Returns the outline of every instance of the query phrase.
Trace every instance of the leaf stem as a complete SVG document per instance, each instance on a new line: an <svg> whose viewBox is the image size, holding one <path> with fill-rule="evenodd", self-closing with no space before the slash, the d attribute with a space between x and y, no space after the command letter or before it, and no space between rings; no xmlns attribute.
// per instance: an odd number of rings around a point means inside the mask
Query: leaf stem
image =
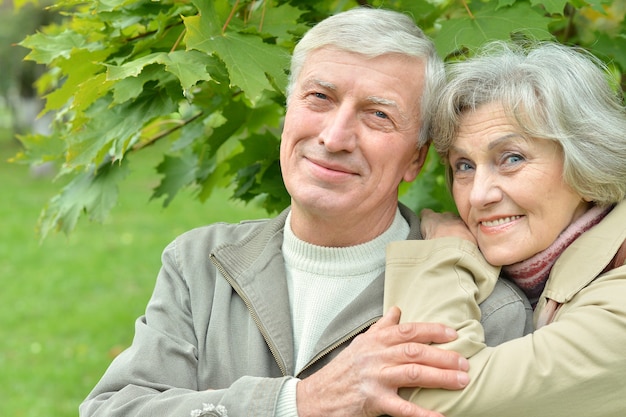
<svg viewBox="0 0 626 417"><path fill-rule="evenodd" d="M475 18L470 9L466 1L467 0L461 0L461 1L465 8L469 16L473 21Z"/></svg>
<svg viewBox="0 0 626 417"><path fill-rule="evenodd" d="M224 34L238 6L239 2L239 0L236 0L226 21L223 26L222 30L222 34Z"/></svg>
<svg viewBox="0 0 626 417"><path fill-rule="evenodd" d="M261 19L260 20L258 32L262 32L262 29L264 21L266 9L267 2L263 2Z"/></svg>
<svg viewBox="0 0 626 417"><path fill-rule="evenodd" d="M184 28L179 35L177 39L170 50L170 53L175 51L182 40L183 37L186 32L186 30L188 29Z"/></svg>

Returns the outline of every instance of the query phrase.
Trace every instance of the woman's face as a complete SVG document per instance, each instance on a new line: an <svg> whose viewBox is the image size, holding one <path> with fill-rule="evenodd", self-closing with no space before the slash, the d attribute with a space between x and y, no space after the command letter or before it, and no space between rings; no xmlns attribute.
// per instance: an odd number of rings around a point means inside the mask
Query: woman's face
<svg viewBox="0 0 626 417"><path fill-rule="evenodd" d="M563 154L559 144L550 140L525 138L514 121L507 116L500 104L493 103L479 107L476 111L467 113L462 116L459 132L449 152L449 159L453 177L452 191L460 215L471 231L487 261L494 265L509 265L526 259L547 248L565 228L587 210L588 204L562 180Z"/></svg>

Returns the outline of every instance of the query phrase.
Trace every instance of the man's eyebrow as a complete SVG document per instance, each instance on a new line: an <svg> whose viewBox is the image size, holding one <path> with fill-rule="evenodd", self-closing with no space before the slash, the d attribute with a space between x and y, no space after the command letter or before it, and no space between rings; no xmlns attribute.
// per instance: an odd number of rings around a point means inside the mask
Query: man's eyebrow
<svg viewBox="0 0 626 417"><path fill-rule="evenodd" d="M375 96L371 96L367 98L368 101L374 104L378 104L395 107L398 108L397 102L393 100Z"/></svg>
<svg viewBox="0 0 626 417"><path fill-rule="evenodd" d="M330 82L311 78L312 79L308 79L303 82L303 87L306 88L310 88L314 86L318 86L331 90L337 90L337 89L336 85Z"/></svg>

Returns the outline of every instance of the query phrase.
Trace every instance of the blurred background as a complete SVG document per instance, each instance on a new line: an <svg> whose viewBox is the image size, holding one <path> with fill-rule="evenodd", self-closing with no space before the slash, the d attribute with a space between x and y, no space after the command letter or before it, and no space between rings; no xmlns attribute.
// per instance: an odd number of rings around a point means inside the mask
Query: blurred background
<svg viewBox="0 0 626 417"><path fill-rule="evenodd" d="M76 227L67 235L61 233L37 234L38 218L69 179L56 179L58 167L48 162L32 165L10 162L22 149L18 137L45 156L49 149L65 165L70 154L65 147L59 152L44 136L48 133L53 111L39 118L44 103L35 87L64 77L58 62L47 69L24 59L29 50L17 44L44 26L65 34L66 26L55 27L63 16L46 6L63 3L70 8L82 4L85 17L102 17L92 6L112 7L132 1L124 0L83 1L79 0L0 0L0 251L0 417L77 417L79 406L115 356L131 343L135 319L142 314L153 288L160 264L160 252L175 236L188 229L218 221L235 222L245 218L267 217L265 210L230 199L237 189L210 188L210 197L202 203L196 193L181 191L165 210L163 198L151 199L152 191L162 179L156 169L170 144L166 141L143 147L139 158L133 151L123 155L132 173L121 182L118 201L104 222L92 222L75 200L92 197L92 188L71 194L63 209L74 214L81 212ZM598 0L534 2L520 1L492 2L487 0L471 2L476 14L469 17L468 1L446 0L372 0L372 4L394 5L400 10L415 11L422 25L443 28L435 40L450 59L456 59L456 37L461 27L473 40L496 36L507 38L528 26L545 35L550 33L562 42L583 45L607 61L616 85L626 86L626 0ZM420 204L432 207L449 199L436 158L425 167L426 174L405 189L404 202L415 209ZM236 160L235 146L224 138L224 152L234 166L248 168L258 165L274 176L274 184L263 177L262 191L283 189L278 170L267 168L266 146L271 140L257 134L245 158ZM36 35L35 49L49 61L75 46L74 38L63 36L54 39ZM362 3L348 0L292 1L275 2L307 4L328 12ZM278 118L273 111L256 113L239 99L237 109L256 115L253 131ZM273 26L276 34L287 33L284 22L301 15L288 5L275 13L283 19ZM220 5L223 14L241 3L240 12L264 2L225 0L201 4ZM146 6L172 4L168 17L182 27L177 3L185 7L192 3L186 0L165 2L145 1ZM80 64L91 63L81 49L66 66L90 81ZM151 51L169 50L174 39L161 42L157 36L141 45ZM141 8L112 16L132 26L133 18L147 19ZM253 186L246 179L257 177L257 171L243 169L242 196ZM165 170L177 174L187 172L184 158L179 159ZM79 117L77 130L68 129L68 136L55 138L57 143L74 139L84 126ZM140 48L129 60L130 68L144 69ZM116 34L114 51L122 48L133 32ZM90 36L93 32L88 18L74 24ZM200 138L197 151L206 149L192 122L187 134ZM177 192L180 179L173 175L168 192ZM68 226L68 216L50 224L56 227ZM209 128L221 126L211 115L206 116ZM74 98L73 84L67 83L68 101ZM68 127L67 118L58 117L60 127ZM148 84L146 89L159 88L166 92L164 85ZM236 113L227 106L223 110L229 117ZM229 97L230 88L215 94ZM128 120L128 112L120 112L120 120ZM107 131L96 129L95 138ZM143 114L139 105L132 111ZM90 90L93 99L99 92ZM542 10L550 11L549 20ZM217 178L225 172L217 170Z"/></svg>
<svg viewBox="0 0 626 417"><path fill-rule="evenodd" d="M133 165L134 173L122 186L119 203L106 223L91 223L85 217L70 236L53 232L41 243L35 230L39 213L47 202L60 189L53 166L28 166L7 162L21 149L16 135L45 130L50 120L36 118L42 106L32 83L44 71L31 61L22 61L28 50L15 44L44 24L59 18L44 8L25 5L16 13L11 1L4 0L0 5L0 212L0 333L0 417L77 417L79 404L100 377L114 356L131 343L135 318L141 314L151 293L159 266L161 251L177 234L196 226L218 221L233 221L267 216L262 210L228 201L229 193L216 193L204 204L183 195L164 210L160 201L150 201L150 194L155 182L154 167L164 151L157 146Z"/></svg>

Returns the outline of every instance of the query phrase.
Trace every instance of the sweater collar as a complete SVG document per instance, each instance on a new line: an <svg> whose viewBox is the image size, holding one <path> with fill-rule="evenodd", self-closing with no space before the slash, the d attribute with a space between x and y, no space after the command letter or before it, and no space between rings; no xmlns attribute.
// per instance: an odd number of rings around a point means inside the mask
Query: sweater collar
<svg viewBox="0 0 626 417"><path fill-rule="evenodd" d="M348 247L329 247L310 244L296 237L291 228L290 224L291 216L287 216L284 232L284 238L282 248L285 261L289 267L311 272L318 275L340 277L357 277L369 273L374 270L383 270L385 262L385 247L392 241L407 239L410 230L408 223L397 208L393 222L387 230L371 241Z"/></svg>

